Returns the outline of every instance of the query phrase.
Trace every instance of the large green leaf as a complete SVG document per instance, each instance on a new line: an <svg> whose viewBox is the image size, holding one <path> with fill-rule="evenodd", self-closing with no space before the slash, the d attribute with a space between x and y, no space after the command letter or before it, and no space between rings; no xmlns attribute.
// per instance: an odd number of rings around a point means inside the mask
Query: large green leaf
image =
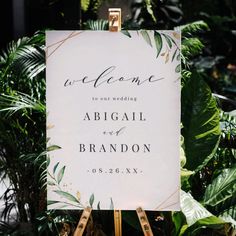
<svg viewBox="0 0 236 236"><path fill-rule="evenodd" d="M197 201L192 197L190 193L187 193L183 191L181 191L181 209L186 218L186 220L189 226L190 226L196 223L198 220L212 216L212 214Z"/></svg>
<svg viewBox="0 0 236 236"><path fill-rule="evenodd" d="M204 196L204 204L212 206L215 206L230 198L236 194L236 166L233 167L228 169L224 169L220 175L213 180L212 184L209 185L206 190Z"/></svg>
<svg viewBox="0 0 236 236"><path fill-rule="evenodd" d="M220 135L220 128L219 111L215 100L212 96L210 88L198 74L194 72L191 77L186 83L182 90L182 121L184 128L182 129L185 143L185 153L187 158L187 162L185 167L190 170L195 170L199 169L207 163L213 156L218 146L219 139Z"/></svg>
<svg viewBox="0 0 236 236"><path fill-rule="evenodd" d="M197 236L202 235L200 231L203 229L208 228L212 228L210 229L218 230L220 233L223 229L224 230L226 222L223 220L215 216L212 216L205 218L198 221L193 225L189 227L185 228L185 229L182 234L178 235L181 236L181 235L186 236ZM206 235L205 233L204 235ZM219 235L218 233L217 235Z"/></svg>
<svg viewBox="0 0 236 236"><path fill-rule="evenodd" d="M172 215L172 221L174 224L174 228L171 235L173 236L177 236L181 233L181 229L186 225L187 227L186 220L184 214L180 211L178 212L173 212Z"/></svg>
<svg viewBox="0 0 236 236"><path fill-rule="evenodd" d="M215 216L211 213L203 206L191 196L192 195L181 190L181 209L186 218L186 219L188 226L187 228L186 226L180 235L196 235L192 232L196 232L201 229L207 227L215 229L220 229L224 227L225 221Z"/></svg>

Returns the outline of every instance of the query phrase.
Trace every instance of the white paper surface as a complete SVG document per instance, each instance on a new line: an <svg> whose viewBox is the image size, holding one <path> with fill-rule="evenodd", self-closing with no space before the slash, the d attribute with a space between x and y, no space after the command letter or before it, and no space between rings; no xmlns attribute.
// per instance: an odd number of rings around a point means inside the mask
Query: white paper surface
<svg viewBox="0 0 236 236"><path fill-rule="evenodd" d="M179 50L180 46L179 33L172 31L157 31L154 37L154 31L129 31L130 37L120 32L116 33L93 31L48 31L47 36L47 135L50 139L47 145L59 145L60 149L49 152L50 162L48 169L48 209L79 209L91 204L94 209L112 209L133 210L140 206L146 210L179 210L180 169L179 151L180 127L180 70ZM162 39L156 42L159 35Z"/></svg>

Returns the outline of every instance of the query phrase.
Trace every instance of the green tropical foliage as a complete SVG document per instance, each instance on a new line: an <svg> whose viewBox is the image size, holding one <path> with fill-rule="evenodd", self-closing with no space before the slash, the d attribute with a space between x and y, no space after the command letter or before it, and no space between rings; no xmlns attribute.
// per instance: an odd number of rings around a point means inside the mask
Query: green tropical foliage
<svg viewBox="0 0 236 236"><path fill-rule="evenodd" d="M236 180L235 182L236 176L236 169L234 165L232 168L228 169L224 169L213 181L206 189L206 191L204 197L204 204L206 205L215 206L225 201L233 196L235 196L236 192Z"/></svg>
<svg viewBox="0 0 236 236"><path fill-rule="evenodd" d="M163 1L159 0L145 0L137 1L139 0L134 0L131 7L132 9L132 15L131 17L126 23L131 25L137 29L169 29L174 27L178 25L182 19L183 13L180 7L180 4L178 0L167 0Z"/></svg>
<svg viewBox="0 0 236 236"><path fill-rule="evenodd" d="M46 167L45 162L45 134L46 109L45 106L45 81L44 70L45 66L44 43L44 33L38 32L31 38L24 38L20 39L16 42L11 42L0 58L0 110L0 171L1 182L6 178L10 181L8 188L2 197L5 201L5 207L2 213L3 220L8 222L13 212L16 212L17 222L24 222L29 225L35 222L36 214L43 209L45 205L45 192L41 191L42 183L41 176Z"/></svg>
<svg viewBox="0 0 236 236"><path fill-rule="evenodd" d="M220 134L220 123L219 110L217 107L215 99L213 98L209 87L204 81L197 73L193 72L190 78L186 83L182 90L182 120L183 126L182 132L185 139L185 151L187 159L186 168L193 170L198 170L202 168L214 155L219 142Z"/></svg>

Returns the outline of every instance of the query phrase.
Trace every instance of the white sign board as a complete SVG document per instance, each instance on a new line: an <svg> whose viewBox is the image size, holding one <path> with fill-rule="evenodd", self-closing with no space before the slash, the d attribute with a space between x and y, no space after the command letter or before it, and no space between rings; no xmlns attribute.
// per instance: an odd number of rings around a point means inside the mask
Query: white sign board
<svg viewBox="0 0 236 236"><path fill-rule="evenodd" d="M130 31L116 33L93 31L48 31L47 36L47 135L50 139L47 146L58 145L60 149L49 152L50 162L48 169L48 209L80 209L91 204L94 209L110 209L133 210L140 206L146 210L179 210L180 166L179 154L180 124L180 36L178 32L172 31Z"/></svg>

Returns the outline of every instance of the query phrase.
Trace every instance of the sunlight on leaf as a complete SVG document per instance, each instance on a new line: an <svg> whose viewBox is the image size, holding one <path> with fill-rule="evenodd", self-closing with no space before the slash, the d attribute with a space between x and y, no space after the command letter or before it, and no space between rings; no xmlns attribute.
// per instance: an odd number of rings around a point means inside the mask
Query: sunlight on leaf
<svg viewBox="0 0 236 236"><path fill-rule="evenodd" d="M190 193L187 193L183 191L181 191L181 209L185 216L188 224L188 227L184 229L183 235L192 235L194 231L198 231L199 229L207 227L215 229L223 229L225 224L225 221L215 216L211 213L192 197Z"/></svg>
<svg viewBox="0 0 236 236"><path fill-rule="evenodd" d="M152 6L151 0L145 0L146 8L148 13L149 13L155 23L157 21L153 11Z"/></svg>
<svg viewBox="0 0 236 236"><path fill-rule="evenodd" d="M181 209L183 212L186 218L188 225L190 226L197 222L200 219L211 216L213 215L198 202L192 197L190 193L187 193L183 191L181 191Z"/></svg>

